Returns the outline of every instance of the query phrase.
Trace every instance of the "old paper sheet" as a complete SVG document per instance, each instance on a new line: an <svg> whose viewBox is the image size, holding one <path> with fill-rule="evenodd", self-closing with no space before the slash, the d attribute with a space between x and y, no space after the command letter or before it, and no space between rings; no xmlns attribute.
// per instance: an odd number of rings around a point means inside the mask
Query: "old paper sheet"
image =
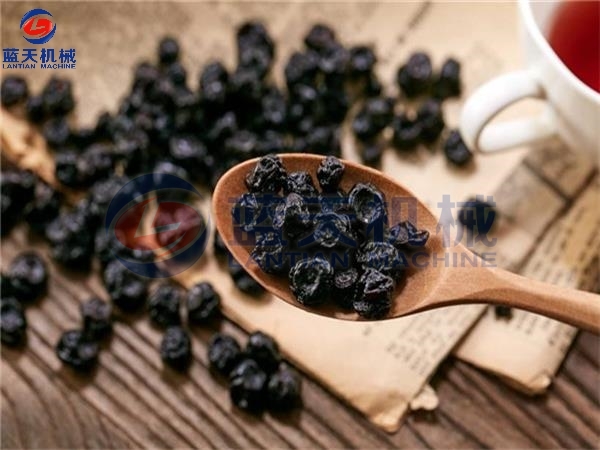
<svg viewBox="0 0 600 450"><path fill-rule="evenodd" d="M78 65L76 70L65 74L74 78L79 101L76 118L79 123L88 124L103 109L114 110L118 99L127 91L131 68L136 61L153 58L158 37L167 33L180 37L184 51L183 62L190 71L189 80L195 80L201 65L216 56L233 65L233 31L236 24L248 18L263 19L279 44L278 53L280 63L301 41L301 36L314 21L324 21L333 24L346 44L369 42L375 44L380 60L378 71L392 94L396 93L393 81L397 66L413 51L420 49L429 51L437 65L448 55L462 60L465 82L463 100L477 85L497 74L520 66L515 5L471 3L322 4L318 5L246 3L175 4L93 3L84 5L74 2L67 4L49 4L54 14L65 22L56 37L56 46L68 45L101 21L104 29L95 39L77 39ZM193 268L181 275L179 280L187 286L200 279L212 281L221 290L226 315L248 330L262 329L275 335L289 358L384 429L392 431L398 427L400 418L427 382L439 363L473 324L485 307L475 305L430 312L394 321L371 324L341 323L306 313L267 296L259 300L246 297L235 289L226 271L209 253ZM429 203L434 210L444 193L459 201L473 194L489 195L497 193L503 181L517 170L524 170L521 163L527 149L477 158L475 168L463 172L449 168L441 154L422 148L415 155L399 156L391 150L385 154L383 170L396 177ZM51 162L39 164L37 140L32 141L3 113L2 138L4 155L18 150L32 166L51 177ZM31 4L3 4L2 35L5 45L21 46L19 30L11 26ZM153 34L140 36L134 28L124 26L124 18L140 16L153 23ZM451 128L457 125L461 100L445 104L446 119ZM435 407L436 399L430 388L426 387L414 406ZM50 75L32 70L27 76L33 89L38 89ZM345 158L357 159L352 137L346 133L343 142ZM535 236L510 228L510 234L533 246ZM469 29L469 39L456 29ZM274 78L281 81L280 68ZM208 213L208 202L201 207ZM506 254L514 255L507 246ZM135 46L126 43L135 39Z"/></svg>

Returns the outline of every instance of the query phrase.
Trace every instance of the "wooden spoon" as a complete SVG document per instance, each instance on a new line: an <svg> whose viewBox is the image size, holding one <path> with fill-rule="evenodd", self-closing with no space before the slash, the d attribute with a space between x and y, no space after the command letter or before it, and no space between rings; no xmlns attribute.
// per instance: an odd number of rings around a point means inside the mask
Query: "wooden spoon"
<svg viewBox="0 0 600 450"><path fill-rule="evenodd" d="M341 187L347 192L356 182L368 182L374 184L385 194L390 218L394 223L408 218L408 207L389 206L397 201L405 203L408 198L414 207L411 221L430 232L430 238L423 250L429 254L426 267L420 268L411 267L405 283L396 289L391 310L387 318L393 318L435 308L471 303L488 303L518 308L541 314L595 332L600 332L600 295L561 287L526 278L492 266L460 244L447 248L443 248L442 233L435 233L438 221L434 214L408 190L391 178L378 171L350 161L344 161L346 168ZM234 240L234 226L231 213L232 206L238 197L248 191L244 183L245 175L256 165L257 159L252 159L235 166L220 178L213 195L213 209L217 228L231 254L248 272L263 287L284 301L310 312L345 320L364 320L355 313L349 313L333 307L306 307L297 302L290 290L287 277L279 277L265 273L251 259L252 246L242 245ZM307 154L280 154L286 171L308 171L316 181L316 170L324 156ZM449 264L445 264L443 258L448 258ZM433 256L437 257L437 264L433 262Z"/></svg>

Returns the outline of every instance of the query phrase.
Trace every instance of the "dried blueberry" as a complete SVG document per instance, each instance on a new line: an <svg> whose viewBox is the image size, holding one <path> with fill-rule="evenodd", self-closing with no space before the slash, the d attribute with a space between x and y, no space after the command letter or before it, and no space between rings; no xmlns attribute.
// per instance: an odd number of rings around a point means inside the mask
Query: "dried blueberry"
<svg viewBox="0 0 600 450"><path fill-rule="evenodd" d="M287 116L287 104L284 96L277 88L272 88L262 97L261 104L262 113L260 117L264 122L264 126L270 129L280 129L285 125Z"/></svg>
<svg viewBox="0 0 600 450"><path fill-rule="evenodd" d="M177 86L184 86L186 83L187 75L187 71L179 61L175 61L166 68L166 74L173 83Z"/></svg>
<svg viewBox="0 0 600 450"><path fill-rule="evenodd" d="M356 260L365 272L368 268L372 268L382 273L396 278L403 268L403 261L401 261L398 251L393 245L387 242L377 242L371 241L363 244L359 249Z"/></svg>
<svg viewBox="0 0 600 450"><path fill-rule="evenodd" d="M56 153L55 160L55 176L59 182L68 187L77 188L80 184L80 180L81 178L79 174L77 165L78 159L78 155L74 151L64 150Z"/></svg>
<svg viewBox="0 0 600 450"><path fill-rule="evenodd" d="M183 371L188 367L192 359L191 341L187 332L179 326L172 326L166 330L160 345L160 352L161 358L164 363L177 370Z"/></svg>
<svg viewBox="0 0 600 450"><path fill-rule="evenodd" d="M180 50L177 40L171 37L164 37L159 43L158 52L159 60L161 64L166 65L170 65L178 59Z"/></svg>
<svg viewBox="0 0 600 450"><path fill-rule="evenodd" d="M316 24L312 26L312 27L304 38L304 42L307 47L317 51L321 51L326 49L330 47L336 43L336 37L334 32L329 26L322 24Z"/></svg>
<svg viewBox="0 0 600 450"><path fill-rule="evenodd" d="M443 130L445 125L441 104L435 100L428 100L421 105L417 114L417 121L421 128L421 132L420 137L422 141L427 143L435 141L440 135Z"/></svg>
<svg viewBox="0 0 600 450"><path fill-rule="evenodd" d="M69 139L71 132L70 128L65 118L61 117L57 117L52 119L51 119L44 124L42 131L44 137L49 146L55 149L64 146Z"/></svg>
<svg viewBox="0 0 600 450"><path fill-rule="evenodd" d="M245 179L246 186L250 192L259 193L276 193L280 191L284 184L286 179L286 172L280 159L277 155L268 155L261 158L254 167L247 175Z"/></svg>
<svg viewBox="0 0 600 450"><path fill-rule="evenodd" d="M235 264L229 264L229 271L232 278L237 288L241 291L249 295L253 296L257 296L264 293L264 288L255 280L250 276L242 266Z"/></svg>
<svg viewBox="0 0 600 450"><path fill-rule="evenodd" d="M96 182L91 188L89 197L90 203L90 212L92 215L94 220L98 223L105 219L106 213L109 205L118 192L130 181L128 177L122 177L114 176L110 178ZM131 198L136 194L132 193Z"/></svg>
<svg viewBox="0 0 600 450"><path fill-rule="evenodd" d="M160 72L158 68L148 62L142 62L135 67L133 79L133 90L140 89L145 89L157 82L160 76Z"/></svg>
<svg viewBox="0 0 600 450"><path fill-rule="evenodd" d="M219 311L221 299L220 296L209 282L200 282L195 285L188 291L186 299L187 314L189 323L199 325L205 324L219 315Z"/></svg>
<svg viewBox="0 0 600 450"><path fill-rule="evenodd" d="M238 364L231 373L230 378L230 397L233 404L241 409L253 412L260 412L266 405L266 397L267 375L259 366L256 362L250 359L245 359Z"/></svg>
<svg viewBox="0 0 600 450"><path fill-rule="evenodd" d="M126 312L132 312L141 308L145 303L148 290L148 284L147 280L134 273L117 260L110 261L104 270L103 276L104 284L111 299L117 307Z"/></svg>
<svg viewBox="0 0 600 450"><path fill-rule="evenodd" d="M220 333L216 333L211 339L208 346L208 358L211 368L213 369L223 376L228 376L238 363L242 356L242 351L237 341L232 337L228 335Z"/></svg>
<svg viewBox="0 0 600 450"><path fill-rule="evenodd" d="M109 335L112 330L112 308L109 303L97 297L94 297L81 304L80 310L83 321L83 330L87 337L93 340L99 340Z"/></svg>
<svg viewBox="0 0 600 450"><path fill-rule="evenodd" d="M14 105L27 99L28 93L28 88L26 80L22 77L13 75L4 77L1 86L1 102L3 107L9 107Z"/></svg>
<svg viewBox="0 0 600 450"><path fill-rule="evenodd" d="M284 73L287 85L290 89L299 84L306 84L310 85L314 82L318 69L318 55L312 51L308 51L303 53L299 52L294 52L289 59L284 69Z"/></svg>
<svg viewBox="0 0 600 450"><path fill-rule="evenodd" d="M341 156L341 150L338 126L317 126L310 129L306 134L307 145L313 153L327 155Z"/></svg>
<svg viewBox="0 0 600 450"><path fill-rule="evenodd" d="M245 159L252 157L257 153L258 137L252 132L245 130L241 130L236 132L230 137L226 139L224 144L226 152L234 156Z"/></svg>
<svg viewBox="0 0 600 450"><path fill-rule="evenodd" d="M20 253L12 262L7 274L11 281L12 289L12 295L21 301L32 301L37 299L45 293L47 287L48 275L46 264L42 258L37 253L31 252Z"/></svg>
<svg viewBox="0 0 600 450"><path fill-rule="evenodd" d="M149 297L148 302L149 317L154 324L161 327L166 327L180 324L180 318L179 309L183 295L180 288L170 283L162 283L155 288Z"/></svg>
<svg viewBox="0 0 600 450"><path fill-rule="evenodd" d="M360 110L354 118L353 118L351 126L354 134L358 140L365 142L370 140L378 134L381 130L376 128L373 123L371 119L364 110Z"/></svg>
<svg viewBox="0 0 600 450"><path fill-rule="evenodd" d="M353 302L355 297L357 284L359 277L359 271L355 268L349 268L346 270L336 272L334 276L331 297L338 305L346 309L351 309L353 306Z"/></svg>
<svg viewBox="0 0 600 450"><path fill-rule="evenodd" d="M315 226L313 234L309 238L322 249L327 250L349 248L354 248L358 245L353 231L351 222L347 215L343 214L338 214L334 212L324 212L316 215L314 219ZM298 242L298 245L308 244L304 239Z"/></svg>
<svg viewBox="0 0 600 450"><path fill-rule="evenodd" d="M337 158L333 156L329 156L321 161L317 170L317 179L321 188L325 192L333 192L337 190L344 173L345 167L343 163Z"/></svg>
<svg viewBox="0 0 600 450"><path fill-rule="evenodd" d="M169 154L174 163L186 168L189 174L194 174L196 179L202 179L202 175L206 175L204 170L203 163L207 155L207 150L203 143L192 136L173 136L169 141Z"/></svg>
<svg viewBox="0 0 600 450"><path fill-rule="evenodd" d="M101 263L103 268L118 255L123 254L125 248L121 242L117 238L115 234L107 231L104 227L100 227L97 231L94 240L94 253Z"/></svg>
<svg viewBox="0 0 600 450"><path fill-rule="evenodd" d="M266 50L268 54L272 57L274 53L274 44L265 27L262 23L254 21L250 21L241 25L237 30L236 39L239 53L248 48L258 48Z"/></svg>
<svg viewBox="0 0 600 450"><path fill-rule="evenodd" d="M45 116L45 109L43 99L41 95L39 96L33 96L29 97L25 105L25 112L28 120L33 123L38 124L44 120Z"/></svg>
<svg viewBox="0 0 600 450"><path fill-rule="evenodd" d="M281 361L281 356L277 342L270 336L260 331L256 331L250 335L244 352L247 356L249 358L255 361L264 372L271 373L275 371Z"/></svg>
<svg viewBox="0 0 600 450"><path fill-rule="evenodd" d="M118 159L123 166L125 172L129 174L137 173L146 167L148 163L148 150L150 145L150 141L147 133L139 127L126 133L120 133L115 139L114 151L116 159Z"/></svg>
<svg viewBox="0 0 600 450"><path fill-rule="evenodd" d="M289 239L294 240L306 233L310 229L312 222L308 207L303 197L295 193L291 193L285 198L285 202L281 203L276 206L272 221L273 228L283 240Z"/></svg>
<svg viewBox="0 0 600 450"><path fill-rule="evenodd" d="M387 225L387 219L386 202L384 194L373 185L368 183L357 183L349 193L349 203L356 215L356 219L364 226L381 228L383 230Z"/></svg>
<svg viewBox="0 0 600 450"><path fill-rule="evenodd" d="M476 198L471 198L464 202L458 213L457 218L462 225L471 230L476 230L480 233L488 233L493 227L497 212L494 206L490 203L485 201L481 198L474 197Z"/></svg>
<svg viewBox="0 0 600 450"><path fill-rule="evenodd" d="M392 143L397 150L412 150L419 144L422 133L422 127L420 122L412 119L405 114L400 115L395 117L392 123L393 134Z"/></svg>
<svg viewBox="0 0 600 450"><path fill-rule="evenodd" d="M282 274L289 270L289 267L285 248L279 234L272 232L262 233L257 239L256 244L250 255L264 272L272 274Z"/></svg>
<svg viewBox="0 0 600 450"><path fill-rule="evenodd" d="M23 212L23 206L30 202L34 195L36 183L36 177L28 171L7 170L2 172L0 176L1 208L1 234L6 235L17 223L21 219Z"/></svg>
<svg viewBox="0 0 600 450"><path fill-rule="evenodd" d="M433 93L436 98L443 99L458 96L460 96L461 91L460 70L460 63L452 58L448 58L443 64L439 75L435 81L433 87Z"/></svg>
<svg viewBox="0 0 600 450"><path fill-rule="evenodd" d="M379 319L384 317L389 313L391 306L391 296L395 286L392 278L372 268L367 268L358 281L357 294L353 304L354 310L363 317L370 319Z"/></svg>
<svg viewBox="0 0 600 450"><path fill-rule="evenodd" d="M45 86L41 94L43 99L45 109L49 115L64 115L70 112L74 109L75 103L74 96L72 90L72 82L64 78L52 77Z"/></svg>
<svg viewBox="0 0 600 450"><path fill-rule="evenodd" d="M389 229L388 238L388 242L395 246L397 249L401 249L408 245L409 238L411 231L410 233L410 229L415 227L408 221L403 221L405 222L400 222L393 226Z"/></svg>
<svg viewBox="0 0 600 450"><path fill-rule="evenodd" d="M367 46L356 46L351 48L350 49L350 74L353 76L360 76L368 74L372 71L377 60L376 56L372 48Z"/></svg>
<svg viewBox="0 0 600 450"><path fill-rule="evenodd" d="M415 97L424 93L429 89L432 79L432 67L430 57L424 53L420 52L412 54L406 64L399 68L397 75L397 81L399 86L408 99Z"/></svg>
<svg viewBox="0 0 600 450"><path fill-rule="evenodd" d="M319 121L326 122L339 125L343 122L350 107L350 98L343 88L332 89L326 85L321 85L318 91L320 103L320 110L319 115L316 116Z"/></svg>
<svg viewBox="0 0 600 450"><path fill-rule="evenodd" d="M227 71L223 65L219 62L214 62L205 66L200 77L200 92L201 98L204 103L205 104L218 107L225 104L227 97L227 84L229 76Z"/></svg>
<svg viewBox="0 0 600 450"><path fill-rule="evenodd" d="M80 183L85 186L89 186L99 180L106 178L113 173L115 160L114 150L112 146L101 144L94 144L86 149L80 156L77 161L77 170Z"/></svg>
<svg viewBox="0 0 600 450"><path fill-rule="evenodd" d="M325 75L325 82L330 88L337 89L341 89L344 79L349 67L350 55L347 49L338 44L334 44L320 50L319 67L320 71Z"/></svg>
<svg viewBox="0 0 600 450"><path fill-rule="evenodd" d="M389 98L376 97L365 100L364 111L371 120L376 129L381 130L389 124L393 118L394 108L394 103L393 99Z"/></svg>
<svg viewBox="0 0 600 450"><path fill-rule="evenodd" d="M210 142L215 142L222 143L228 138L234 135L238 130L238 125L236 115L230 111L225 113L215 121L211 128L209 129L207 137Z"/></svg>
<svg viewBox="0 0 600 450"><path fill-rule="evenodd" d="M513 312L511 307L503 305L495 305L494 308L495 317L498 319L505 319L507 320L512 318Z"/></svg>
<svg viewBox="0 0 600 450"><path fill-rule="evenodd" d="M284 193L287 195L294 193L304 197L318 197L318 192L314 185L313 179L309 173L304 171L299 171L297 172L291 172L287 178L284 187Z"/></svg>
<svg viewBox="0 0 600 450"><path fill-rule="evenodd" d="M394 104L392 99L388 98L383 98L375 97L367 100L365 104L354 119L352 124L352 128L357 138L364 142L369 141L382 131L393 119L393 112Z"/></svg>
<svg viewBox="0 0 600 450"><path fill-rule="evenodd" d="M273 60L272 54L269 48L256 46L245 46L247 47L240 48L238 54L238 66L254 72L259 79L263 79L269 71Z"/></svg>
<svg viewBox="0 0 600 450"><path fill-rule="evenodd" d="M60 214L55 220L50 223L46 229L46 237L50 243L50 250L52 258L56 261L71 268L81 270L85 270L89 269L94 248L95 230L92 225L91 227L89 214L83 207L70 212Z"/></svg>
<svg viewBox="0 0 600 450"><path fill-rule="evenodd" d="M279 411L289 410L299 405L301 398L301 380L297 372L283 362L274 374L272 374L268 382L267 391L267 400L269 408Z"/></svg>
<svg viewBox="0 0 600 450"><path fill-rule="evenodd" d="M388 238L388 242L401 251L423 247L427 243L430 233L424 229L419 230L413 223L408 220L398 223L389 229Z"/></svg>
<svg viewBox="0 0 600 450"><path fill-rule="evenodd" d="M266 218L262 212L264 205L264 200L262 197L249 193L245 193L238 199L232 208L232 215L235 223L239 225L244 231L249 232L253 231L255 227L263 223Z"/></svg>
<svg viewBox="0 0 600 450"><path fill-rule="evenodd" d="M254 71L243 67L239 67L232 75L228 87L232 102L239 102L236 111L238 118L245 113L249 114L253 112L253 107L258 106L264 93L265 87L259 75Z"/></svg>
<svg viewBox="0 0 600 450"><path fill-rule="evenodd" d="M91 369L97 362L99 347L97 342L88 338L83 331L77 330L71 330L63 333L56 346L56 354L61 361L76 370L81 371L86 371Z"/></svg>
<svg viewBox="0 0 600 450"><path fill-rule="evenodd" d="M464 166L470 162L473 156L473 154L465 144L460 134L457 130L452 130L444 144L444 152L448 161L457 166Z"/></svg>
<svg viewBox="0 0 600 450"><path fill-rule="evenodd" d="M373 142L364 144L360 149L360 155L362 163L368 166L376 168L380 168L383 154L385 147L381 143L377 142Z"/></svg>
<svg viewBox="0 0 600 450"><path fill-rule="evenodd" d="M304 305L309 306L317 305L322 303L329 299L334 272L329 262L320 258L310 258L298 262L289 272L290 289L295 296L298 302Z"/></svg>
<svg viewBox="0 0 600 450"><path fill-rule="evenodd" d="M2 292L3 297L0 301L0 323L1 339L2 343L11 346L17 346L23 343L26 333L27 323L21 303L14 298L10 297L5 297L5 293Z"/></svg>

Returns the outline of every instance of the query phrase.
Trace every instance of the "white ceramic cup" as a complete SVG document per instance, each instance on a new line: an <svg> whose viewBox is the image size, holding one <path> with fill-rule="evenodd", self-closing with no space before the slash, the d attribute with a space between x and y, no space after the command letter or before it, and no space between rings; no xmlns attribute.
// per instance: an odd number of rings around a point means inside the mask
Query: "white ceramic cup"
<svg viewBox="0 0 600 450"><path fill-rule="evenodd" d="M473 93L464 106L460 121L461 134L469 147L484 152L491 152L518 146L558 135L571 148L584 150L597 161L600 154L600 94L577 78L553 51L546 38L559 1L543 2L520 0L518 5L527 67L523 70L502 75L486 83ZM524 98L542 99L545 103L542 113L537 116L496 123L489 123L502 110Z"/></svg>

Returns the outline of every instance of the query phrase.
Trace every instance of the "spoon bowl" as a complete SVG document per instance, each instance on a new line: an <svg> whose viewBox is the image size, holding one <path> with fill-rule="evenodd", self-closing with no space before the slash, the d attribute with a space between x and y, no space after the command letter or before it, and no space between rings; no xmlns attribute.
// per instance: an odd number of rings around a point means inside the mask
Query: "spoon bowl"
<svg viewBox="0 0 600 450"><path fill-rule="evenodd" d="M411 263L404 280L394 291L391 309L386 319L402 316L434 308L467 303L494 303L526 309L596 331L600 330L600 296L593 294L560 287L525 278L494 267L460 244L447 248L443 247L443 234L437 232L438 218L407 189L390 177L381 172L344 159L345 171L340 187L347 192L356 183L371 183L385 194L390 224L409 219L420 229L429 230L430 237L426 245L420 250L417 258L409 258ZM221 177L213 193L213 208L216 226L232 256L259 283L267 290L282 300L294 306L313 313L344 320L366 320L357 314L331 306L307 307L297 302L290 289L287 277L277 276L263 272L250 256L253 245L239 241L235 236L231 209L238 198L247 191L244 181L247 173L257 164L257 158L237 164ZM308 154L281 154L280 157L287 172L306 171L316 180L316 171L324 156Z"/></svg>

